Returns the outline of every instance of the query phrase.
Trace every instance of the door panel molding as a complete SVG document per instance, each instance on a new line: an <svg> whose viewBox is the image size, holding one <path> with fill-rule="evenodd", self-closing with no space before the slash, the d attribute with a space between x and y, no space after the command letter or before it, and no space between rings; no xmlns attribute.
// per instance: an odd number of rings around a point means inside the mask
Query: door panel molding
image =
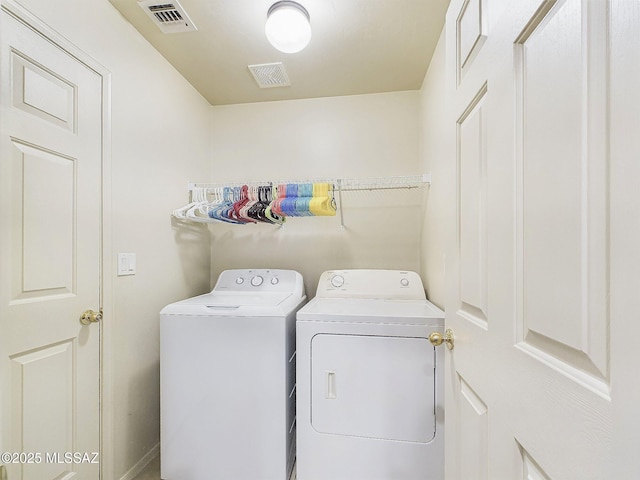
<svg viewBox="0 0 640 480"><path fill-rule="evenodd" d="M464 76L479 53L488 36L487 7L487 0L465 0L461 8L456 21L456 40L457 46L456 51L457 83L459 86Z"/></svg>
<svg viewBox="0 0 640 480"><path fill-rule="evenodd" d="M488 90L488 85L486 81L475 94L456 122L457 192L458 197L457 202L457 240L459 263L459 294L460 304L458 314L473 323L486 330L488 326L488 316L487 312L488 296L487 208L487 194L486 117L484 107Z"/></svg>
<svg viewBox="0 0 640 480"><path fill-rule="evenodd" d="M538 464L524 447L516 440L522 459L522 479L525 480L551 480L551 479Z"/></svg>
<svg viewBox="0 0 640 480"><path fill-rule="evenodd" d="M13 200L14 218L20 219L20 228L15 228L13 245L17 248L11 254L16 260L13 275L14 284L11 305L71 296L76 295L77 275L77 255L76 248L77 216L76 193L77 158L11 137L12 151L14 196Z"/></svg>
<svg viewBox="0 0 640 480"><path fill-rule="evenodd" d="M607 45L608 11L605 2L565 0L545 3L536 11L514 43L516 90L517 304L517 346L547 365L552 364L567 376L609 398L609 201L607 140L608 136L608 49Z"/></svg>
<svg viewBox="0 0 640 480"><path fill-rule="evenodd" d="M43 346L34 350L15 354L10 357L13 365L11 389L15 397L14 404L22 407L15 419L14 434L18 435L25 452L40 452L44 457L46 453L61 452L75 452L77 443L77 427L74 414L75 392L77 386L70 372L76 370L77 343L74 338L65 341ZM45 457L41 463L28 463L23 465L23 475L27 478L73 478L76 474L70 469L74 466L47 461ZM41 433L36 436L29 434L36 428ZM43 408L43 399L46 399L47 408Z"/></svg>
<svg viewBox="0 0 640 480"><path fill-rule="evenodd" d="M458 425L460 429L458 436L458 452L460 479L488 480L488 469L489 413L487 405L461 375L457 373L459 389L459 400L457 414L460 421Z"/></svg>
<svg viewBox="0 0 640 480"><path fill-rule="evenodd" d="M11 64L13 81L13 102L14 106L23 110L44 120L55 124L76 134L77 85L43 66L16 49L12 49L12 60Z"/></svg>

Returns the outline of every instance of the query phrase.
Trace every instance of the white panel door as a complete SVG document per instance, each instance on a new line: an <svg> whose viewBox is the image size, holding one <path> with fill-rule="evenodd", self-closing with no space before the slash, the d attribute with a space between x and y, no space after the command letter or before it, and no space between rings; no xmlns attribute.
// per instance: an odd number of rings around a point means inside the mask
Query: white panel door
<svg viewBox="0 0 640 480"><path fill-rule="evenodd" d="M5 5L0 13L1 121L0 144L0 350L0 462L5 464L10 480L95 479L99 478L99 363L100 329L98 325L82 326L78 319L85 309L100 309L102 121L101 77L50 40L12 15Z"/></svg>
<svg viewBox="0 0 640 480"><path fill-rule="evenodd" d="M446 22L447 79L451 110L452 159L457 166L455 203L450 215L456 220L447 254L448 292L445 323L455 332L455 349L447 355L446 418L446 478L459 480L576 479L637 478L638 474L612 447L614 418L635 413L618 402L630 382L615 374L628 363L640 365L639 350L613 350L612 340L624 337L625 322L637 322L636 307L622 301L626 281L637 278L639 262L628 256L626 264L612 248L630 236L637 239L640 231L638 217L619 215L620 206L637 213L640 202L637 180L633 197L628 171L616 164L640 154L627 137L638 137L638 84L626 91L628 105L611 89L638 82L640 35L629 33L640 28L640 3L636 0L545 0L452 0ZM629 125L628 118L636 118L636 129L625 136L611 128ZM636 65L635 78L627 68L612 68L626 61ZM614 463L626 476L611 476ZM619 39L624 29L629 41Z"/></svg>

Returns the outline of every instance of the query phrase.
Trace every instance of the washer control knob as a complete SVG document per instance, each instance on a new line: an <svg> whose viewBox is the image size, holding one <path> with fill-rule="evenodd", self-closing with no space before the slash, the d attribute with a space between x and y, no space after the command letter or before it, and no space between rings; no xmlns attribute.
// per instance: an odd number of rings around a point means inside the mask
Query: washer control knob
<svg viewBox="0 0 640 480"><path fill-rule="evenodd" d="M238 284L239 285L244 283L244 278L242 277L237 277L236 280L236 284Z"/></svg>
<svg viewBox="0 0 640 480"><path fill-rule="evenodd" d="M406 278L402 278L400 282L402 286L407 287L409 284L409 280Z"/></svg>
<svg viewBox="0 0 640 480"><path fill-rule="evenodd" d="M258 275L257 275L251 278L251 285L256 287L262 285L263 281L264 280L262 276Z"/></svg>
<svg viewBox="0 0 640 480"><path fill-rule="evenodd" d="M344 277L340 275L333 275L330 280L331 285L334 287L338 288L343 286L344 284Z"/></svg>
<svg viewBox="0 0 640 480"><path fill-rule="evenodd" d="M271 284L273 285L277 285L279 282L279 281L278 277L273 277L271 280Z"/></svg>

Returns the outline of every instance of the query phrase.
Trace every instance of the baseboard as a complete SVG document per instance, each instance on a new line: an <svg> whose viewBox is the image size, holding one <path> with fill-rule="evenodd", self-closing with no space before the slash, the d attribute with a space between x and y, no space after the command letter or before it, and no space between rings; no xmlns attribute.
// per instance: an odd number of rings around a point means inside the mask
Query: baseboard
<svg viewBox="0 0 640 480"><path fill-rule="evenodd" d="M146 466L159 455L160 451L160 444L158 443L133 466L125 475L120 478L120 480L132 480L143 471Z"/></svg>

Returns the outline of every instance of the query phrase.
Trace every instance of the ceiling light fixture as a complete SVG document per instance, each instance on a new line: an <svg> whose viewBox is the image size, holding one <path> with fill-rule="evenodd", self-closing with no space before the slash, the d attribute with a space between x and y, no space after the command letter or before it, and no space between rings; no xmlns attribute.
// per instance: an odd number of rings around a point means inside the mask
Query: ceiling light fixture
<svg viewBox="0 0 640 480"><path fill-rule="evenodd" d="M298 3L293 1L284 0L274 3L269 9L267 15L267 20L265 26L265 33L270 43L278 50L285 53L295 53L300 51L308 45L311 37L310 17L306 9Z"/></svg>

